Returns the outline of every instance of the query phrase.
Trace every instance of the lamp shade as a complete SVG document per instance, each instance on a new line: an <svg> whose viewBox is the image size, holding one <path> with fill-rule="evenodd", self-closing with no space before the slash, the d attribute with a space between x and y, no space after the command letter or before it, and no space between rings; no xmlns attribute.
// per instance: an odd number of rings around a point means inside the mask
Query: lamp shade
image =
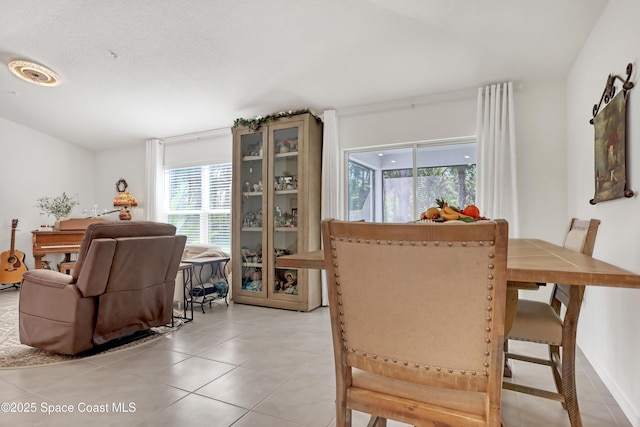
<svg viewBox="0 0 640 427"><path fill-rule="evenodd" d="M114 202L113 203L114 207L127 206L137 206L138 204L137 199L132 195L128 192L120 192L119 195L114 198Z"/></svg>

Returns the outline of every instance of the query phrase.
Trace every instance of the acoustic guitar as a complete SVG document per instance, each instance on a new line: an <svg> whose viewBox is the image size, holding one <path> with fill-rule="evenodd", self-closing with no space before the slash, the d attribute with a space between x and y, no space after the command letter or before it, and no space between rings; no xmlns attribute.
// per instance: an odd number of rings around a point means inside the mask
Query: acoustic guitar
<svg viewBox="0 0 640 427"><path fill-rule="evenodd" d="M17 218L12 220L11 242L10 251L5 251L0 254L0 284L12 284L21 283L23 275L27 270L25 263L24 265L25 254L22 252L14 249L15 245L15 231L18 224Z"/></svg>

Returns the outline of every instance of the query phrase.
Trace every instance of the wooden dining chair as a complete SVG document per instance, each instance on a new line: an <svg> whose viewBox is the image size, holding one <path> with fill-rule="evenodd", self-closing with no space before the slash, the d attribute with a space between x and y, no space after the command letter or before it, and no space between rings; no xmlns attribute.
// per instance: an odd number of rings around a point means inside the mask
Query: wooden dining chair
<svg viewBox="0 0 640 427"><path fill-rule="evenodd" d="M322 228L329 292L329 300L336 373L336 427L351 426L352 410L371 414L370 425L385 426L387 418L418 426L500 426L506 282L506 260L508 240L508 226L505 220L483 221L471 224L385 224L323 220Z"/></svg>
<svg viewBox="0 0 640 427"><path fill-rule="evenodd" d="M524 299L518 300L517 312L511 329L508 333L508 340L527 341L548 346L549 357L545 359L524 354L508 352L508 341L505 343L506 359L517 360L551 367L557 393L513 382L504 382L504 388L537 396L560 401L568 413L572 427L582 426L576 391L575 375L576 332L585 286L574 286L554 284L549 303ZM600 220L580 220L573 218L564 242L564 247L592 256Z"/></svg>

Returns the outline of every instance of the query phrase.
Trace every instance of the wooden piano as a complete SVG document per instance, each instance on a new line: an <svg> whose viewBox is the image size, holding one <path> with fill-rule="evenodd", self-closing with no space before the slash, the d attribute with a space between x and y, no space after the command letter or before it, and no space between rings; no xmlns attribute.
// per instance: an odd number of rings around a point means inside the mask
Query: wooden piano
<svg viewBox="0 0 640 427"><path fill-rule="evenodd" d="M33 243L33 255L36 269L42 268L42 257L47 254L65 254L64 262L71 262L71 254L78 254L81 242L86 230L66 230L64 231L32 231Z"/></svg>
<svg viewBox="0 0 640 427"><path fill-rule="evenodd" d="M36 269L43 268L42 261L42 257L47 254L64 254L65 256L60 268L60 272L65 272L70 271L74 263L71 259L71 254L77 254L87 227L91 224L101 222L106 222L107 219L95 217L89 218L73 218L61 221L59 225L59 231L33 231L33 248L32 250Z"/></svg>

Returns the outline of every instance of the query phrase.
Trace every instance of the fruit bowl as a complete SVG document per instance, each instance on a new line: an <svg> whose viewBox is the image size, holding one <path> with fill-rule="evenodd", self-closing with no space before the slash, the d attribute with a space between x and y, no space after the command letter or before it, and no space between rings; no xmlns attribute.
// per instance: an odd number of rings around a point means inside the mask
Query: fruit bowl
<svg viewBox="0 0 640 427"><path fill-rule="evenodd" d="M448 204L448 202L442 199L436 199L436 203L439 207L430 207L420 215L420 219L415 222L448 222L455 221L461 223L470 223L482 220L487 220L487 218L480 215L480 211L478 207L474 205L469 205L462 209Z"/></svg>

